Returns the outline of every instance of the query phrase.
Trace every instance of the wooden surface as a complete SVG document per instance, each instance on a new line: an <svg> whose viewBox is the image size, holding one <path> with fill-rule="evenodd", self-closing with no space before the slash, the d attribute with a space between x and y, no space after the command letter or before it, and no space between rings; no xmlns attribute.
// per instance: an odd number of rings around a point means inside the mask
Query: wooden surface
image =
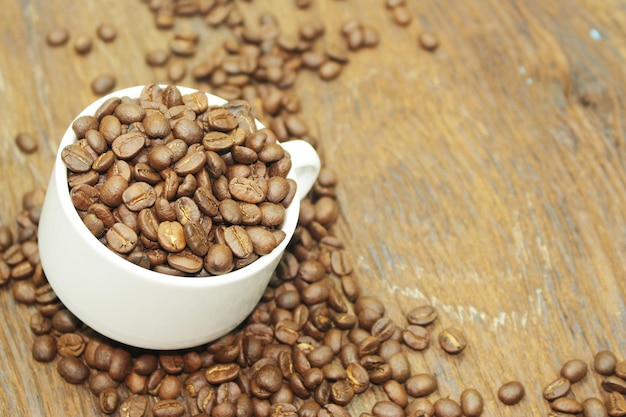
<svg viewBox="0 0 626 417"><path fill-rule="evenodd" d="M524 0L409 1L413 22L407 27L394 26L382 0L315 0L307 13L296 9L290 0L238 2L246 13L273 11L285 32L295 33L296 25L312 15L325 20L327 37L338 37L339 26L351 16L376 27L381 35L380 47L354 52L340 77L329 84L306 72L298 78L296 90L303 100L303 114L314 131L324 163L339 174L338 196L343 214L334 232L345 241L364 292L381 297L393 319L404 325L404 315L412 306L430 302L441 312L434 332L451 325L463 328L471 344L460 356L448 357L437 346L411 357L413 369L435 372L441 383L437 395L457 399L464 388L475 387L486 397L485 416L545 415L548 409L541 397L542 386L554 379L562 362L577 357L590 362L595 352L610 348L620 359L625 352L626 152L625 126L626 98L626 4L617 0ZM0 222L12 224L24 190L45 186L60 137L74 116L95 97L88 85L102 70L116 74L119 88L163 80L163 74L144 65L144 52L152 45L166 45L168 35L155 29L149 9L140 1L105 0L89 2L19 0L4 2L0 15L0 173ZM0 289L0 382L0 415L15 416L99 415L89 391L63 382L52 365L36 363L30 356L29 308L16 304L6 289ZM120 33L110 45L95 41L91 54L78 58L71 45L50 49L43 40L47 29L63 24L74 35L92 32L103 21L115 23ZM511 379L521 380L528 396L516 407L504 407L494 396L499 385ZM20 130L32 133L41 140L39 153L26 155L17 150L13 138ZM417 47L417 34L426 29L440 38L440 48L431 54ZM601 394L595 375L573 389L578 399ZM352 416L366 410L384 394L374 391L349 405ZM216 45L223 39L199 22L187 21L202 30L206 45ZM190 77L180 84L195 85Z"/></svg>

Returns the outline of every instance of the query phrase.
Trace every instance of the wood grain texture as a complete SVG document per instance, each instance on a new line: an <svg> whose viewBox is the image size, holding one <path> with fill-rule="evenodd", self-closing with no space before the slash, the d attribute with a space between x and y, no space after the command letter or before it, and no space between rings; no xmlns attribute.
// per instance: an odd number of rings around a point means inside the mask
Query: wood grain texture
<svg viewBox="0 0 626 417"><path fill-rule="evenodd" d="M339 38L339 26L350 17L375 26L381 34L380 47L354 52L339 79L328 83L307 72L298 77L296 89L303 102L303 113L318 139L323 163L338 172L342 216L334 231L345 242L364 292L381 297L395 322L404 325L404 314L415 305L431 303L441 312L433 334L448 326L462 327L471 344L460 356L447 356L436 346L410 357L413 370L434 372L440 381L438 395L458 399L463 388L476 388L486 397L485 416L509 416L548 413L540 389L555 377L562 363L576 356L590 362L595 352L609 348L621 359L625 353L626 153L625 131L626 91L626 4L617 0L526 0L407 1L414 20L408 27L394 26L382 0L316 0L308 11L297 10L290 0L238 2L247 17L269 10L279 18L283 32L296 33L298 25L313 16L326 22L326 39ZM101 71L116 74L119 88L165 80L164 71L147 68L143 59L148 47L166 46L168 35L155 29L149 9L140 1L105 0L86 2L21 0L4 3L0 15L0 174L0 223L11 224L19 210L23 191L45 186L60 138L74 116L95 98L88 85ZM23 416L99 415L88 390L63 383L53 365L34 362L29 351L33 338L28 327L29 308L15 304L8 290L0 289L0 355L0 415ZM67 27L73 35L93 33L100 22L113 22L119 29L118 39L108 45L95 40L92 52L80 58L69 45L50 49L44 42L45 32L58 24ZM528 395L518 406L505 407L496 400L497 387L511 378L523 382ZM208 51L224 40L225 32L211 31L200 20L188 19L177 24L202 30L202 41ZM24 130L40 138L40 152L26 156L15 147L14 136ZM348 405L352 416L368 410L384 394L376 389ZM433 54L417 47L417 35L424 30L435 32L441 45ZM600 394L595 375L574 387L576 398ZM182 84L198 86L189 75Z"/></svg>

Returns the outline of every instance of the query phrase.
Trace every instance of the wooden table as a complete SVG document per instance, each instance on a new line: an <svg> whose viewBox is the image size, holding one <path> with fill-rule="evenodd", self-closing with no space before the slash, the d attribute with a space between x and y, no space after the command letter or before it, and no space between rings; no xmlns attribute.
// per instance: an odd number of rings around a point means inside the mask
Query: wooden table
<svg viewBox="0 0 626 417"><path fill-rule="evenodd" d="M625 268L626 236L626 70L626 5L618 0L524 1L479 0L407 2L414 21L407 27L394 25L383 1L315 0L308 11L297 10L291 0L236 2L246 14L270 10L279 18L283 31L294 34L298 24L313 16L325 20L327 38L339 38L339 27L350 17L378 28L380 47L354 52L339 79L326 83L310 72L303 72L295 84L307 119L317 139L324 164L339 175L338 198L343 212L334 232L345 242L364 292L384 300L389 316L403 326L405 313L413 306L431 302L440 312L432 334L450 325L462 328L471 343L460 356L448 356L436 346L410 357L413 369L434 372L440 381L439 395L457 399L464 388L475 387L485 396L485 416L546 415L549 408L541 396L543 386L555 378L562 363L576 357L591 363L594 353L607 348L622 359L626 340ZM12 225L24 191L45 186L61 135L75 115L95 97L88 85L101 71L116 74L119 88L164 80L164 72L144 64L144 52L155 45L166 46L171 32L157 31L147 6L139 1L104 0L78 3L62 0L39 2L23 0L4 3L0 15L0 115L0 222ZM15 416L99 415L88 389L67 384L56 373L55 366L31 360L30 308L15 303L7 289L0 289L0 357L0 415ZM92 34L101 22L112 22L120 32L115 42L96 41L90 54L78 57L70 44L52 49L44 43L47 30L65 25L73 35ZM520 404L509 408L497 402L496 391L505 380L520 379L528 393ZM22 130L40 139L39 152L27 155L18 150L13 137ZM600 395L599 376L592 374L572 389L577 398ZM348 406L355 416L385 396L380 390L373 390ZM440 38L440 47L432 53L418 47L417 34L429 30ZM216 46L225 32L213 32L198 19L185 22L202 30L202 42ZM196 85L189 75L179 84Z"/></svg>

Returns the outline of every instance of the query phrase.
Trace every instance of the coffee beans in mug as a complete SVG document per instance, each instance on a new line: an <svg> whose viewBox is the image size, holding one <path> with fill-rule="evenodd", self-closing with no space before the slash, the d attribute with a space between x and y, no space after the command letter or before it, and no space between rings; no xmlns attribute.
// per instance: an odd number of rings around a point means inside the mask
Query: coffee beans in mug
<svg viewBox="0 0 626 417"><path fill-rule="evenodd" d="M174 275L218 275L237 269L272 251L285 238L279 229L285 218L285 208L290 202L292 186L286 176L291 164L289 155L277 144L268 139L268 132L256 131L249 103L240 101L209 107L205 93L182 94L175 86L162 87L151 84L145 86L139 98L105 102L96 114L106 114L100 119L94 116L83 116L74 121L73 128L81 142L68 145L62 152L62 158L74 183L69 183L73 203L90 231L110 249L138 265ZM77 175L93 177L92 185L75 180ZM333 222L337 219L332 209L323 221ZM324 207L336 208L335 201L327 197ZM154 249L162 250L164 255L157 260ZM300 123L290 129L303 129ZM180 121L176 115L185 115Z"/></svg>

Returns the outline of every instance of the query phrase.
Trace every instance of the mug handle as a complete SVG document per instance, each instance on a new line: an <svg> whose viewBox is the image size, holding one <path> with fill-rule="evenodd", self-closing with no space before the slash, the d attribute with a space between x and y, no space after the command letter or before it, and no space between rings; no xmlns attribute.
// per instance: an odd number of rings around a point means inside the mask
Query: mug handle
<svg viewBox="0 0 626 417"><path fill-rule="evenodd" d="M279 143L291 155L292 167L295 173L295 177L297 184L297 191L300 201L306 196L313 186L317 178L320 171L321 163L319 156L311 144L301 139L295 139Z"/></svg>

